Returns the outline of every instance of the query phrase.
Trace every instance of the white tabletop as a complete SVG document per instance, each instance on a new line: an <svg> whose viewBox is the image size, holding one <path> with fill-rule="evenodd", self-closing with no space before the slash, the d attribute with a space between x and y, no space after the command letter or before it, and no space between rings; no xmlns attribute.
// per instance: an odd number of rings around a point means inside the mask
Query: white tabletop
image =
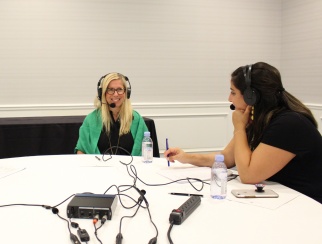
<svg viewBox="0 0 322 244"><path fill-rule="evenodd" d="M157 158L150 164L141 163L140 157L135 157L131 165L135 167L138 176L143 182L137 180L137 187L146 191L146 198L149 204L152 219L158 229L158 243L169 243L167 236L169 225L169 216L172 210L180 207L189 197L185 196L172 196L169 192L181 192L203 194L200 206L180 225L174 225L171 232L171 238L175 244L184 243L257 243L277 244L294 243L322 243L322 205L312 199L282 185L266 181L265 189L272 189L279 194L279 198L263 199L237 199L229 192L233 189L255 188L254 186L241 184L238 178L228 182L228 189L227 200L214 200L209 197L209 185L206 184L200 192L193 189L191 185L185 181L162 186L147 186L146 184L155 185L169 183L170 179L195 176L207 177L206 169L201 169L179 163L175 163L168 167L165 159ZM133 178L129 176L125 166L118 161L130 162L130 157L122 156L115 156L109 161L98 160L94 155L61 155L57 156L46 156L0 159L0 205L13 204L35 204L55 206L63 201L73 194L87 192L102 194L112 185L133 184ZM11 206L9 207L0 207L1 225L1 243L34 243L58 244L71 243L66 222L56 216L52 212L41 207ZM151 224L147 209L140 208L135 218L125 218L122 223L123 244L132 243L148 243L156 234L155 227ZM112 219L107 221L97 232L102 243L115 243L115 238L119 231L120 220L123 215L133 215L136 209L125 209L118 203ZM85 219L71 219L79 224L81 228L86 229L90 236L89 244L99 244L94 235L94 228L91 220ZM60 216L67 218L66 209L70 199L58 206ZM139 197L137 191L131 191L127 193L135 199ZM108 194L116 193L116 188L112 187ZM201 183L194 183L195 187L200 187ZM134 205L128 200L124 201L129 205ZM76 234L76 229L71 228L72 233ZM6 176L4 171L11 175Z"/></svg>

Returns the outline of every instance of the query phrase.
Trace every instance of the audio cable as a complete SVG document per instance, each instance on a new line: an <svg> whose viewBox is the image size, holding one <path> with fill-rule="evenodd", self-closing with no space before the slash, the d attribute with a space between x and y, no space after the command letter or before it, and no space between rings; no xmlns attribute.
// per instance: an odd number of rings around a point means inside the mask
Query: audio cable
<svg viewBox="0 0 322 244"><path fill-rule="evenodd" d="M167 232L167 236L170 244L173 244L173 241L172 241L170 233L174 224L174 221L171 221L170 224L169 228Z"/></svg>
<svg viewBox="0 0 322 244"><path fill-rule="evenodd" d="M126 165L130 165L133 161L133 157L130 152L129 152L125 149L123 147L117 146L112 146L110 147L103 152L102 156L102 160L106 162L107 161L111 159L112 159L112 154L109 152L116 148L117 149L119 149L123 151L128 155L126 156L130 156L131 158L130 162L129 163L125 163L120 160L119 161L121 164ZM105 159L105 155L107 155L110 157L106 159Z"/></svg>
<svg viewBox="0 0 322 244"><path fill-rule="evenodd" d="M204 187L204 185L210 185L210 183L197 178L191 178L189 177L172 181L166 183L158 184L150 184L143 181L138 175L135 166L131 165L130 164L131 173L133 174L132 176L128 170L129 175L133 178L135 182L138 180L145 185L150 186L163 186L172 184L183 181L187 181L196 191L201 191ZM194 182L200 183L201 185L198 189L197 186L194 185Z"/></svg>
<svg viewBox="0 0 322 244"><path fill-rule="evenodd" d="M61 219L67 222L67 226L70 234L70 240L71 240L73 244L79 244L81 243L77 236L71 232L70 225L69 226L70 222L68 220L59 215L59 211L58 208L54 207L47 206L46 209L52 209L52 213L55 214Z"/></svg>
<svg viewBox="0 0 322 244"><path fill-rule="evenodd" d="M87 243L90 239L88 232L87 233L86 229L84 229L80 228L79 224L75 222L72 222L70 219L70 223L73 228L77 228L77 232L79 239L80 237L81 242L85 242Z"/></svg>
<svg viewBox="0 0 322 244"><path fill-rule="evenodd" d="M116 244L121 244L122 242L123 236L121 232L122 222L124 218L132 218L136 215L138 211L141 206L142 200L141 202L138 202L137 206L138 204L138 206L135 211L133 215L129 216L123 216L120 220L119 228L119 232L116 237Z"/></svg>
<svg viewBox="0 0 322 244"><path fill-rule="evenodd" d="M136 167L132 165L133 159L132 155L124 149L131 158L130 162L126 163L118 161L125 166L128 174L133 180L132 185L124 185L118 186L112 185L117 188L118 194L118 198L121 204L125 208L131 208L137 206L127 207L123 205L122 201L121 196L126 196L134 200L129 196L123 193L129 190L133 187L140 193L140 190L137 189L136 186L137 181L139 181L145 185L150 186L163 186L172 184L184 181L186 181L197 191L202 191L205 185L210 185L210 183L197 178L191 178L189 177L172 181L166 183L158 184L153 184L144 182L138 175ZM141 203L145 193L139 197L139 205L135 212L132 216L123 216L120 221L119 232L116 237L116 244L122 244L123 236L121 230L122 222L124 218L133 218L136 214L139 208L142 207L144 208ZM148 211L150 217L150 221L151 221L155 228L157 233L156 237L152 238L148 244L156 243L158 234L158 230L155 224L153 223L149 208L147 201L146 202L146 207ZM171 239L170 233L173 225L177 223L170 221L170 227L167 234L169 239L170 243L173 243ZM113 157L109 152L109 158L107 159L104 158L105 154L104 153L102 157L103 161L108 161ZM228 181L236 178L239 175L232 175L232 177L228 179ZM110 190L112 186L103 193L106 194ZM195 184L199 184L198 186ZM140 200L141 197L141 202Z"/></svg>
<svg viewBox="0 0 322 244"><path fill-rule="evenodd" d="M119 232L116 237L116 244L121 244L123 239L123 236L121 231L123 218L124 219L127 218L133 218L137 213L140 208L141 207L146 208L148 212L150 220L151 224L152 223L156 230L156 236L151 239L150 239L148 244L155 244L157 243L158 231L157 227L153 221L152 218L149 208L149 204L147 200L144 195L146 194L146 191L144 190L139 190L136 186L132 185L131 187L135 189L139 194L140 195L136 204L137 207L133 215L127 216L123 216L120 221L119 230ZM145 203L145 207L141 205L143 201ZM127 187L129 186L125 185L123 185Z"/></svg>
<svg viewBox="0 0 322 244"><path fill-rule="evenodd" d="M0 205L0 209L2 207L19 206L36 207L41 207L46 209L47 210L51 210L53 214L57 215L59 218L67 222L67 227L70 234L70 240L75 244L79 244L81 243L76 235L74 235L71 231L70 226L70 222L66 219L59 215L59 210L57 207L75 195L76 194L73 194L60 203L54 206L47 205L41 204L28 204L20 203L12 204Z"/></svg>
<svg viewBox="0 0 322 244"><path fill-rule="evenodd" d="M170 243L171 244L173 244L173 242L171 238L170 233L172 229L173 225L181 225L195 210L201 203L201 197L199 196L192 196L187 200L177 209L173 209L171 213L170 214L169 219L170 225L167 234L168 239Z"/></svg>
<svg viewBox="0 0 322 244"><path fill-rule="evenodd" d="M96 238L99 242L100 243L102 244L102 242L99 238L97 232L103 225L105 223L106 219L105 219L104 223L102 220L101 223L101 224L97 229L96 224L98 222L99 216L98 214L94 216L93 219L93 225L95 230L94 233Z"/></svg>

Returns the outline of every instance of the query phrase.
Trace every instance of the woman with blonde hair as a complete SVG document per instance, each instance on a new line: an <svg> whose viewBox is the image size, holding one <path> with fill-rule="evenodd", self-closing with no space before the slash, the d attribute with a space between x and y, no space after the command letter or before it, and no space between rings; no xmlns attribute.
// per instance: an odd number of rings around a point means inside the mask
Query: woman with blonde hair
<svg viewBox="0 0 322 244"><path fill-rule="evenodd" d="M76 154L100 154L107 153L121 155L126 155L129 153L134 156L141 156L141 152L142 140L144 136L144 132L148 130L143 118L137 111L133 110L130 99L131 93L131 85L127 77L119 73L110 73L100 78L97 86L97 96L95 99L94 104L96 108L94 111L87 115L79 131L79 138L75 150Z"/></svg>

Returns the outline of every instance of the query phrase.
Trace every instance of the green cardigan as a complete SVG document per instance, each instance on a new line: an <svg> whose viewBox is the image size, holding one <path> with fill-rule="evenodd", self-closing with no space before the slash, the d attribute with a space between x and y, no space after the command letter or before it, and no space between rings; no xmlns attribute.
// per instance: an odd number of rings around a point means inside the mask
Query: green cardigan
<svg viewBox="0 0 322 244"><path fill-rule="evenodd" d="M85 117L82 125L79 130L79 138L75 150L75 154L79 150L87 154L101 154L98 148L98 142L103 126L100 110L96 109ZM148 130L144 120L141 115L137 112L133 110L133 120L130 129L132 135L134 140L134 143L131 154L133 156L141 156L141 152L142 142L144 136L144 132Z"/></svg>

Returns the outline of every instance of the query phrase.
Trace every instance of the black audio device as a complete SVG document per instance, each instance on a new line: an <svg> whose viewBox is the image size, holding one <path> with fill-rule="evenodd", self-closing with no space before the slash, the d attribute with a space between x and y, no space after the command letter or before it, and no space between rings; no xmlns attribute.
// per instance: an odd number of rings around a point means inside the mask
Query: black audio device
<svg viewBox="0 0 322 244"><path fill-rule="evenodd" d="M73 218L92 219L98 215L100 220L104 215L107 220L111 220L112 214L115 210L117 204L117 200L115 195L101 194L92 194L83 193L79 194L76 194L70 202L67 207L67 214L68 218Z"/></svg>

